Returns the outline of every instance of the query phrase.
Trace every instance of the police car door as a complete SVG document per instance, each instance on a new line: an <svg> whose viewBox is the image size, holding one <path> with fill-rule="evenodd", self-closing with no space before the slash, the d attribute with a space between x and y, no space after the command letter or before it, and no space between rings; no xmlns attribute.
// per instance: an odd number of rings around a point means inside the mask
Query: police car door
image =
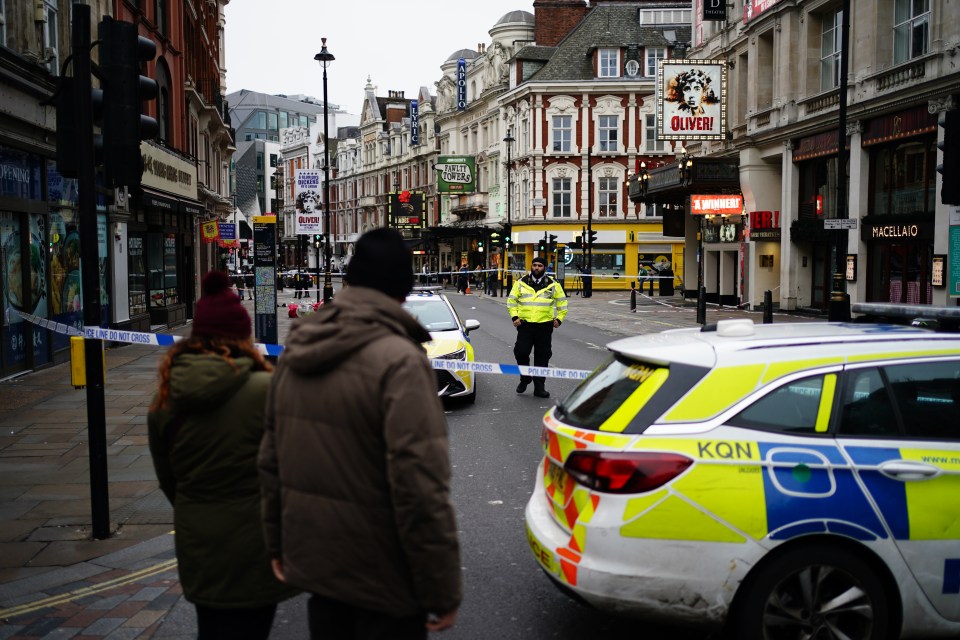
<svg viewBox="0 0 960 640"><path fill-rule="evenodd" d="M837 430L838 440L857 470L858 476L883 517L891 536L922 590L939 613L949 620L960 621L960 448L960 358L941 358L922 361L913 360L846 367L839 406Z"/></svg>

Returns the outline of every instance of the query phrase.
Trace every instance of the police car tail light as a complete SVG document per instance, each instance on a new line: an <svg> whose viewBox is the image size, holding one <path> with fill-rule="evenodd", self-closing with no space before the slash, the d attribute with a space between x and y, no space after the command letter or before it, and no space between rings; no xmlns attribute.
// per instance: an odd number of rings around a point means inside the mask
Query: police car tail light
<svg viewBox="0 0 960 640"><path fill-rule="evenodd" d="M564 466L567 473L580 484L597 491L617 494L640 493L650 491L660 487L683 473L694 462L689 458L678 454L649 452L620 452L576 451L569 456Z"/></svg>

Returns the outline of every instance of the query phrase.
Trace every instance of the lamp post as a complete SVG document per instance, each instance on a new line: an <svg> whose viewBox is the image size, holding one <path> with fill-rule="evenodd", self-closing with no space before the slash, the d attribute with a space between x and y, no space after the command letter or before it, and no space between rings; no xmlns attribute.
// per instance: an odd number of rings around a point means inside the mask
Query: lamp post
<svg viewBox="0 0 960 640"><path fill-rule="evenodd" d="M508 128L506 137L502 141L506 143L507 185L507 195L506 199L507 213L507 226L502 245L503 249L503 262L502 269L506 269L503 274L505 278L507 294L511 291L513 282L512 273L510 269L510 253L512 249L512 217L511 213L512 177L511 149L514 139L510 128ZM504 296L503 287L504 279L501 279L501 296Z"/></svg>
<svg viewBox="0 0 960 640"><path fill-rule="evenodd" d="M704 277L705 259L703 237L703 216L698 216L698 252L697 277L698 281L697 310L697 322L702 325L706 325L706 307ZM688 154L685 146L681 144L680 153L677 162L679 177L681 186L689 186L693 179L693 160Z"/></svg>
<svg viewBox="0 0 960 640"><path fill-rule="evenodd" d="M327 68L335 58L328 50L326 44L326 38L321 38L322 47L320 52L314 56L319 61L323 69L323 106L324 128L324 236L325 247L324 249L325 267L323 293L323 303L329 302L333 296L333 290L331 278L330 216L329 205L329 151L328 118ZM318 290L316 301L320 302L320 294ZM319 246L317 250L318 264L319 269Z"/></svg>

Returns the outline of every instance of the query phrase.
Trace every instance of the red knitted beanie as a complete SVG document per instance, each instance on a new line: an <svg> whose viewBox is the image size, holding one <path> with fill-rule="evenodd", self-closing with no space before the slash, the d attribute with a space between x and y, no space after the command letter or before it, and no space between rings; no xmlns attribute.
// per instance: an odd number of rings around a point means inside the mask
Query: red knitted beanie
<svg viewBox="0 0 960 640"><path fill-rule="evenodd" d="M203 337L222 337L242 340L250 337L252 333L251 319L238 296L231 291L228 276L222 271L212 271L203 276L202 283L202 294L196 305L192 326L192 336Z"/></svg>

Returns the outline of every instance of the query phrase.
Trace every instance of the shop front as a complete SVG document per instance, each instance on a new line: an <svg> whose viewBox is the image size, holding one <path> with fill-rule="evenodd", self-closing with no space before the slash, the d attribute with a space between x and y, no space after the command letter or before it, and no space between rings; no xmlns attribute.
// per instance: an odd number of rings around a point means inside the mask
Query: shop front
<svg viewBox="0 0 960 640"><path fill-rule="evenodd" d="M939 198L936 191L937 117L923 105L865 122L862 144L869 157L869 211L862 221L861 240L865 248L867 261L866 301L917 304L933 304L932 272L933 268L935 213Z"/></svg>

